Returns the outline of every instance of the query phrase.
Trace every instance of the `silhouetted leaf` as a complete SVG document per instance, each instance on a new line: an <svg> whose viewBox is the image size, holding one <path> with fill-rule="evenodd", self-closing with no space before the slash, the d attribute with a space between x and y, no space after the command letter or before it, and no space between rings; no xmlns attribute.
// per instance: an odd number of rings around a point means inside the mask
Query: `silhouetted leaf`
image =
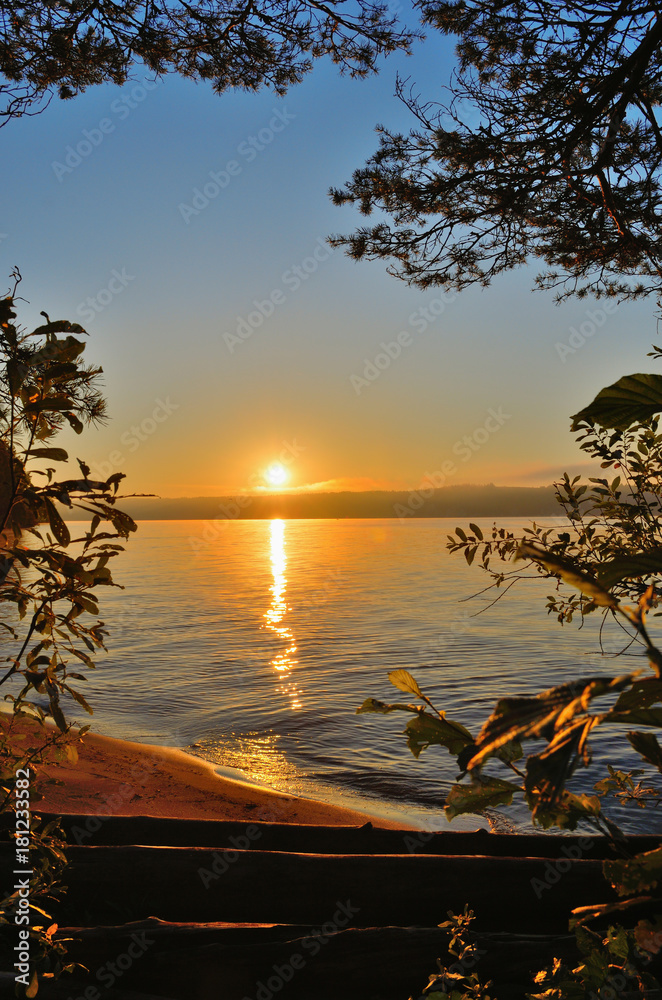
<svg viewBox="0 0 662 1000"><path fill-rule="evenodd" d="M603 427L623 431L634 423L645 422L654 414L662 411L662 376L654 374L636 373L621 378L615 383L601 390L591 403L572 417L572 430L576 431L581 421L598 424Z"/></svg>
<svg viewBox="0 0 662 1000"><path fill-rule="evenodd" d="M557 733L542 753L528 757L526 772L525 787L527 793L536 793L536 806L532 812L535 820L539 811L548 809L559 802L566 783L580 762L589 763L586 742L590 731L598 721L598 717L588 717L583 716Z"/></svg>
<svg viewBox="0 0 662 1000"><path fill-rule="evenodd" d="M543 566L549 573L559 576L566 582L591 598L592 602L598 606L614 608L618 606L618 600L606 590L592 577L577 568L573 562L558 556L528 542L521 542L514 559L531 559Z"/></svg>
<svg viewBox="0 0 662 1000"><path fill-rule="evenodd" d="M66 721L59 705L51 700L50 709L54 720L59 729L63 732L67 729Z"/></svg>
<svg viewBox="0 0 662 1000"><path fill-rule="evenodd" d="M70 535L67 527L56 508L50 499L45 498L43 502L47 513L50 526L54 536L61 545L66 546L70 543Z"/></svg>
<svg viewBox="0 0 662 1000"><path fill-rule="evenodd" d="M30 451L29 457L34 458L49 458L55 461L68 461L68 453L63 448L53 448L37 448Z"/></svg>
<svg viewBox="0 0 662 1000"><path fill-rule="evenodd" d="M655 888L662 877L662 847L640 854L631 859L623 860L606 860L603 865L603 871L606 878L620 896L630 895Z"/></svg>
<svg viewBox="0 0 662 1000"><path fill-rule="evenodd" d="M634 731L628 732L627 737L634 750L645 760L655 766L658 770L662 771L662 750L654 734L644 733Z"/></svg>
<svg viewBox="0 0 662 1000"><path fill-rule="evenodd" d="M84 425L80 420L73 412L67 411L64 415L66 419L75 432L75 433L80 434L84 429Z"/></svg>
<svg viewBox="0 0 662 1000"><path fill-rule="evenodd" d="M654 677L648 677L635 680L630 688L623 691L614 705L614 710L621 712L633 709L647 708L658 702L662 702L662 680Z"/></svg>
<svg viewBox="0 0 662 1000"><path fill-rule="evenodd" d="M662 547L639 553L633 555L619 556L602 564L598 570L597 577L601 585L608 588L625 579L629 579L658 573L662 573Z"/></svg>
<svg viewBox="0 0 662 1000"><path fill-rule="evenodd" d="M390 704L382 702L373 698L369 698L356 710L356 714L370 713L387 714L391 712L400 710L418 713L421 711L420 707L415 705L409 705L400 703Z"/></svg>
<svg viewBox="0 0 662 1000"><path fill-rule="evenodd" d="M493 777L486 777L479 781L475 781L471 784L454 784L446 800L445 814L448 820L452 820L456 816L466 813L481 813L487 808L510 804L516 791L521 791L521 787L512 782Z"/></svg>
<svg viewBox="0 0 662 1000"><path fill-rule="evenodd" d="M604 677L586 678L550 689L535 696L500 699L493 713L483 727L477 739L478 751L470 763L470 767L475 767L502 746L512 741L543 737L551 740L556 728L569 723L575 714L585 712L592 699L630 685L636 674L628 674L616 678Z"/></svg>
<svg viewBox="0 0 662 1000"><path fill-rule="evenodd" d="M603 716L603 721L626 725L637 725L635 726L647 725L662 728L662 709L651 708L645 709L636 709L626 712L619 712L614 708Z"/></svg>
<svg viewBox="0 0 662 1000"><path fill-rule="evenodd" d="M601 815L600 799L596 796L591 796L586 794L576 795L565 790L553 801L548 800L546 796L534 791L527 791L526 796L527 803L535 818L535 822L545 830L555 826L564 829L574 830L581 821Z"/></svg>
<svg viewBox="0 0 662 1000"><path fill-rule="evenodd" d="M90 715L94 714L92 709L86 700L83 695L71 688L65 685L65 689L78 704Z"/></svg>

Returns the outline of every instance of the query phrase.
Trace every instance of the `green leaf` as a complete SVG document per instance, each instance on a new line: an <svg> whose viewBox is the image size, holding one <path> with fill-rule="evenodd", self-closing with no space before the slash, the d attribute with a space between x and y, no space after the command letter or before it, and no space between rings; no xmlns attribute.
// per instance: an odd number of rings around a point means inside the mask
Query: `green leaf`
<svg viewBox="0 0 662 1000"><path fill-rule="evenodd" d="M466 813L481 813L487 808L511 804L514 793L522 790L520 786L508 781L493 777L487 777L470 784L454 784L446 800L445 814L449 822L456 816Z"/></svg>
<svg viewBox="0 0 662 1000"><path fill-rule="evenodd" d="M462 726L444 719L439 719L427 713L421 712L407 723L405 731L408 738L407 743L410 750L417 759L420 755L421 751L431 745L440 745L446 747L452 755L456 756L460 754L464 747L473 743L473 736Z"/></svg>
<svg viewBox="0 0 662 1000"><path fill-rule="evenodd" d="M420 698L424 697L422 692L415 678L406 670L399 669L388 673L388 677L390 681L395 687L404 692L413 694Z"/></svg>
<svg viewBox="0 0 662 1000"><path fill-rule="evenodd" d="M574 830L581 821L599 816L601 812L600 801L598 797L585 794L578 795L565 791L552 802L536 791L528 791L526 795L527 804L535 818L535 822L545 830L555 826L560 828Z"/></svg>
<svg viewBox="0 0 662 1000"><path fill-rule="evenodd" d="M578 430L580 422L584 421L597 424L603 427L623 431L633 424L646 421L654 414L662 411L662 375L637 373L628 376L624 376L615 383L601 390L591 403L572 417L572 431Z"/></svg>
<svg viewBox="0 0 662 1000"><path fill-rule="evenodd" d="M629 579L658 573L662 573L662 547L658 547L647 552L617 557L602 564L598 570L597 577L600 584L606 588L610 588L615 584L625 579Z"/></svg>

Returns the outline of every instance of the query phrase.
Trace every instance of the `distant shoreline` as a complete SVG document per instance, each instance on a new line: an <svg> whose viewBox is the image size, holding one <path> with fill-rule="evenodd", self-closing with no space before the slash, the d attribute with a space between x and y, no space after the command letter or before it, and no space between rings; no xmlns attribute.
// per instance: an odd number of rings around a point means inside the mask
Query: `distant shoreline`
<svg viewBox="0 0 662 1000"><path fill-rule="evenodd" d="M493 518L558 516L560 512L553 486L535 487L453 486L439 488L423 485L408 491L383 491L320 493L254 494L218 497L170 498L132 498L120 502L119 506L137 520L258 520L278 518L289 519L372 519L391 518L403 521L417 518L474 517ZM68 509L62 510L66 520L83 520L87 518Z"/></svg>

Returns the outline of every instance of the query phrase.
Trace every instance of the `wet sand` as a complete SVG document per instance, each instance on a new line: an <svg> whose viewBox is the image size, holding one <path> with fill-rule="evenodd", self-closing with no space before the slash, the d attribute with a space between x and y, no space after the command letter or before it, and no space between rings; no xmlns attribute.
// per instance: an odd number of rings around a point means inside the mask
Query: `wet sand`
<svg viewBox="0 0 662 1000"><path fill-rule="evenodd" d="M281 793L218 775L213 765L178 750L116 739L89 732L74 743L78 761L69 760L63 750L48 751L44 764L38 765L32 800L32 811L100 815L169 817L187 819L244 820L326 826L347 826L362 825L369 821L376 827L402 829L405 824L343 807ZM23 718L18 724L14 721L13 730L26 746L37 746L36 741L55 734L54 727L41 728L37 723ZM7 726L11 717L3 715L0 725Z"/></svg>

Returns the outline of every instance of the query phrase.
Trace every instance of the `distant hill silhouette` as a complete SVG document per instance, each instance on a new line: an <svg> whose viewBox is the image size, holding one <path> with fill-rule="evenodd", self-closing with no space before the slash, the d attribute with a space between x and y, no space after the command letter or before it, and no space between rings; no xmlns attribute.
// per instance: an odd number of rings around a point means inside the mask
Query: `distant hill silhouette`
<svg viewBox="0 0 662 1000"><path fill-rule="evenodd" d="M391 518L469 517L546 516L559 514L558 503L554 500L554 487L498 487L490 484L485 486L461 485L421 491L384 491L317 493L291 493L280 495L246 495L239 497L143 498L123 501L121 507L138 520L213 519L269 519L278 517L286 519Z"/></svg>

